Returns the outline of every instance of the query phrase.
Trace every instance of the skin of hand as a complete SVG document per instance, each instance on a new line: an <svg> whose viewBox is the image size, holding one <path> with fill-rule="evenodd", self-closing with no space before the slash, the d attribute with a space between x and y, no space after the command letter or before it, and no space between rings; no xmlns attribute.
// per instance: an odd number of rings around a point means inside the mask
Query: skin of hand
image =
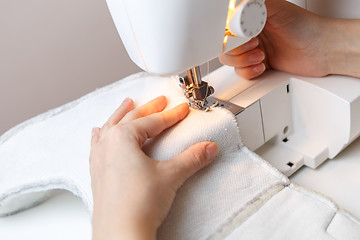
<svg viewBox="0 0 360 240"><path fill-rule="evenodd" d="M169 160L160 162L150 158L142 151L142 147L146 140L156 136L166 129L174 125L186 117L189 111L189 107L186 103L179 105L171 110L163 111L167 103L166 97L161 96L136 109L131 99L127 98L102 127L93 129L92 134L90 157L90 170L94 203L93 220L93 239L130 239L156 239L156 231L166 217L174 199L177 191L184 182L195 173L210 163L215 157L218 151L217 144L210 142L204 142L196 144L177 156Z"/></svg>
<svg viewBox="0 0 360 240"><path fill-rule="evenodd" d="M360 24L360 20L348 20L332 19L318 16L291 3L284 0L267 0L266 3L268 14L267 22L261 34L247 43L221 55L219 59L222 63L230 66L234 66L237 74L242 77L248 79L254 78L262 74L267 68L271 68L299 75L315 77L325 76L331 74L340 74L360 77L360 71L358 67L360 63L360 42L359 38Z"/></svg>

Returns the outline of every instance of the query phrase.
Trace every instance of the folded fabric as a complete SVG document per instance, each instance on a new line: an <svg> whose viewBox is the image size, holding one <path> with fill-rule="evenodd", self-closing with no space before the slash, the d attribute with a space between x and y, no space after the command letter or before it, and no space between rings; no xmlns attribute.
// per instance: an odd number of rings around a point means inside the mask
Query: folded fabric
<svg viewBox="0 0 360 240"><path fill-rule="evenodd" d="M226 110L218 108L208 112L192 110L186 119L157 137L148 141L144 147L144 151L155 159L161 161L171 158L198 141L215 141L219 146L220 151L214 162L188 180L179 190L169 214L160 229L158 235L159 239L224 239L228 236L234 239L252 239L246 229L256 229L253 224L258 224L272 214L284 220L301 217L288 209L281 199L289 184L289 180L266 162L242 145L234 116ZM178 77L159 77L144 73L140 73L98 90L75 101L34 118L12 129L0 137L0 211L0 215L5 216L32 206L46 199L46 194L55 189L66 189L80 197L90 212L93 207L88 158L90 147L90 135L92 127L102 125L110 115L126 97L131 96L138 106L160 95L168 96L169 108L186 101L178 84ZM346 221L342 218L338 218L338 223L331 229L338 234L347 227L354 228L358 227L358 223L346 217ZM273 225L263 224L267 234L271 234L272 230L281 221L275 221ZM292 228L290 224L282 229L279 234L273 236L286 236ZM314 212L313 216L322 221L328 219ZM297 198L290 198L289 203L298 202ZM271 213L265 211L270 206Z"/></svg>
<svg viewBox="0 0 360 240"><path fill-rule="evenodd" d="M226 238L226 240L235 240L239 239L256 240L268 239L269 240L287 239L298 240L306 239L327 240L353 240L360 239L360 223L345 212L338 210L337 206L330 200L316 193L310 191L298 186L292 185L285 188L273 197L267 202L254 214L248 218L248 219Z"/></svg>

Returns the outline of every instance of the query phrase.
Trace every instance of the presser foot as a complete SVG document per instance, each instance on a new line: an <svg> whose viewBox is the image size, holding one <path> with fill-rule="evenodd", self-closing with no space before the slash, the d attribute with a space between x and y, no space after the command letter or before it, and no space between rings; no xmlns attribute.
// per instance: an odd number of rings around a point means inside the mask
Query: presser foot
<svg viewBox="0 0 360 240"><path fill-rule="evenodd" d="M209 103L207 100L201 101L199 101L189 100L189 103L188 103L191 108L204 111L206 112L211 111L211 110L219 105L219 102L217 101Z"/></svg>
<svg viewBox="0 0 360 240"><path fill-rule="evenodd" d="M221 100L214 97L210 97L214 92L214 88L206 83L208 82L201 81L201 84L194 84L194 82L189 80L190 78L187 76L178 78L180 82L179 86L184 90L184 96L188 99L189 103L188 103L191 108L207 112L211 110L216 107L221 107L226 109L233 113L235 116L243 111L245 108L234 104L230 102Z"/></svg>
<svg viewBox="0 0 360 240"><path fill-rule="evenodd" d="M189 106L194 109L201 110L206 112L210 111L216 107L218 107L226 109L236 116L246 109L245 108L232 103L228 101L221 100L217 98L213 97L209 97L204 101L197 101L199 102L193 101L189 101Z"/></svg>
<svg viewBox="0 0 360 240"><path fill-rule="evenodd" d="M214 104L215 103L208 104L207 98L212 94L214 93L214 89L213 87L208 85L208 83L204 81L200 81L198 78L197 81L196 81L188 76L184 77L179 77L180 84L179 86L184 90L184 94L186 98L187 98L189 102L189 106L192 108L205 111L209 111ZM196 76L199 76L199 72L198 75Z"/></svg>

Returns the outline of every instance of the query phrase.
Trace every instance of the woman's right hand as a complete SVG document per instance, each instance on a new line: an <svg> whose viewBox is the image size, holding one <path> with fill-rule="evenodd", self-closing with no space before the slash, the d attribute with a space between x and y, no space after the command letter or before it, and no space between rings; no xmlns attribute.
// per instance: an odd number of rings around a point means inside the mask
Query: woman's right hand
<svg viewBox="0 0 360 240"><path fill-rule="evenodd" d="M311 76L324 76L330 74L330 68L328 64L328 51L327 46L328 22L330 19L320 17L284 0L267 0L266 2L268 13L267 23L263 31L258 37L253 39L247 43L232 50L218 57L223 64L235 67L235 70L238 75L247 79L252 79L262 74L267 68L271 68L300 75Z"/></svg>

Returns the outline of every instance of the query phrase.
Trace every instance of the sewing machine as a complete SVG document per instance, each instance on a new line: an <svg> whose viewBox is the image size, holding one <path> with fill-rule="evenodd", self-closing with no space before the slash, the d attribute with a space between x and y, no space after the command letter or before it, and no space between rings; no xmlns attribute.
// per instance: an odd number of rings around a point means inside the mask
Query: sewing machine
<svg viewBox="0 0 360 240"><path fill-rule="evenodd" d="M108 0L107 3L115 24L130 57L139 67L148 72L163 75L173 75L187 70L187 75L182 82L185 93L192 107L204 110L209 107L206 99L214 92L212 87L202 80L198 66L237 46L242 45L260 33L265 25L267 16L266 7L263 0L246 0L242 1L236 0L226 0L214 1L200 0L196 1L188 0L164 1L166 0L144 1L139 2L128 0L121 1L115 0ZM212 26L205 29L204 26Z"/></svg>
<svg viewBox="0 0 360 240"><path fill-rule="evenodd" d="M279 72L269 72L255 81L249 81L238 78L230 67L223 67L206 76L207 82L203 80L198 66L250 40L261 32L265 24L267 15L264 0L221 0L217 1L199 0L179 0L173 1L157 0L151 1L107 0L114 22L130 57L137 65L146 71L162 75L177 74L187 70L187 75L179 80L191 107L207 111L213 106L227 107L236 116L243 141L246 146L257 153L286 175L290 176L304 165L315 169L328 158L333 158L360 135L360 81L354 78L335 76L315 79L295 76Z"/></svg>

